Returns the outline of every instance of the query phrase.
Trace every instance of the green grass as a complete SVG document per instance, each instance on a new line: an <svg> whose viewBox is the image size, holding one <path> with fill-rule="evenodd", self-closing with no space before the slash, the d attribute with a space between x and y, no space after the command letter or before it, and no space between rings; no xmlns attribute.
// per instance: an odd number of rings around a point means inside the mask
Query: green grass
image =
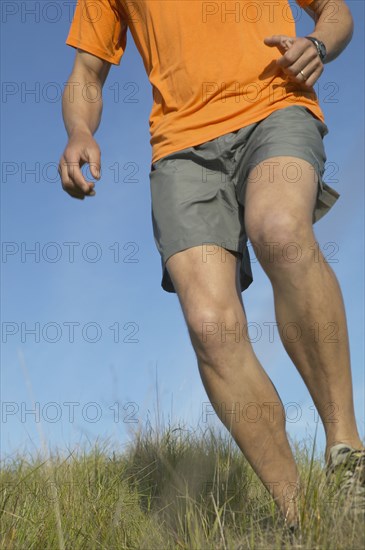
<svg viewBox="0 0 365 550"><path fill-rule="evenodd" d="M72 451L66 457L57 451L45 461L39 456L28 459L18 456L4 466L1 473L1 549L73 550L174 549L270 550L280 547L282 519L270 496L226 430L198 430L169 426L155 430L151 428L135 432L129 445L122 453L112 450L108 442L95 444L87 450ZM304 549L357 550L364 547L364 524L341 516L341 507L329 491L320 489L323 478L323 464L305 444L292 443L299 470L307 488L306 499L301 504L301 514L304 532Z"/></svg>

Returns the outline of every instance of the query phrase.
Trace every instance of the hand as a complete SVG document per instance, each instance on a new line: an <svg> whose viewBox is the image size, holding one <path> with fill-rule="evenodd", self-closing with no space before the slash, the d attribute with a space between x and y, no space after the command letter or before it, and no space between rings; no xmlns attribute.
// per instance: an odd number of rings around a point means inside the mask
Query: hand
<svg viewBox="0 0 365 550"><path fill-rule="evenodd" d="M95 183L86 181L81 171L81 167L87 162L90 166L90 170L93 177L100 180L100 158L101 156L99 147L93 137L89 132L82 130L77 130L70 137L64 152L59 162L58 172L61 178L62 186L65 191L71 196L84 201L85 196L94 196L96 193L94 189Z"/></svg>
<svg viewBox="0 0 365 550"><path fill-rule="evenodd" d="M305 86L305 87L312 88L324 70L323 64L318 54L316 46L308 39L301 37L291 37L284 35L273 35L264 39L264 43L270 47L277 47L282 55L277 61L278 65L286 75L289 80Z"/></svg>

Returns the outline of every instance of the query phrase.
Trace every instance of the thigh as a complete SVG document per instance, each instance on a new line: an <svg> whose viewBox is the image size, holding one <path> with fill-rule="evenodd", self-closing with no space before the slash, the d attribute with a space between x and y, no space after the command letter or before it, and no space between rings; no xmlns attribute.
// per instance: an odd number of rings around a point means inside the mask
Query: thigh
<svg viewBox="0 0 365 550"><path fill-rule="evenodd" d="M236 185L239 202L250 210L249 215L260 216L274 209L300 215L314 223L329 211L339 196L337 192L324 183L323 178L326 156L323 139L328 132L328 127L303 106L293 105L274 112L256 125L244 143L238 140Z"/></svg>
<svg viewBox="0 0 365 550"><path fill-rule="evenodd" d="M279 156L266 159L255 166L249 173L246 184L245 203L245 221L247 232L253 224L264 223L267 217L284 217L294 219L303 224L312 225L318 190L318 177L312 165L307 161L300 158L288 156Z"/></svg>
<svg viewBox="0 0 365 550"><path fill-rule="evenodd" d="M174 254L167 260L166 266L177 294L186 320L189 326L193 327L195 321L199 322L199 316L211 316L211 320L225 312L241 318L244 311L240 286L240 267L242 258L240 253L228 250L217 245L211 246L201 245L192 247Z"/></svg>

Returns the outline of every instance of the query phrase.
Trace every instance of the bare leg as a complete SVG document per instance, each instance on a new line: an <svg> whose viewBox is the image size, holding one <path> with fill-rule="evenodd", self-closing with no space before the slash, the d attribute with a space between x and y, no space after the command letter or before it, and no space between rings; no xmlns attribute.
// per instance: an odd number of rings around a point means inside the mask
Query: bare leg
<svg viewBox="0 0 365 550"><path fill-rule="evenodd" d="M299 482L298 472L285 430L285 415L281 400L274 386L255 355L247 334L244 329L247 324L238 283L238 271L240 263L233 254L220 248L218 253L205 262L202 259L202 246L187 249L170 257L166 264L178 295L198 362L199 370L206 391L220 419L230 432L245 456L274 499L277 505L289 522L297 520L297 506L295 496L298 490ZM222 251L225 258L222 262ZM254 404L247 408L248 403Z"/></svg>
<svg viewBox="0 0 365 550"><path fill-rule="evenodd" d="M340 442L347 443L358 449L364 448L360 439L355 421L349 348L345 311L341 291L334 273L319 250L312 227L312 214L317 186L317 180L310 165L305 161L288 157L276 157L261 165L261 180L248 180L245 201L245 214L246 228L260 262L272 284L274 295L276 318L283 344L307 386L322 420L326 435L326 459L332 445ZM282 177L287 173L284 165L294 160L301 168L301 180L295 184ZM275 166L274 177L272 170Z"/></svg>

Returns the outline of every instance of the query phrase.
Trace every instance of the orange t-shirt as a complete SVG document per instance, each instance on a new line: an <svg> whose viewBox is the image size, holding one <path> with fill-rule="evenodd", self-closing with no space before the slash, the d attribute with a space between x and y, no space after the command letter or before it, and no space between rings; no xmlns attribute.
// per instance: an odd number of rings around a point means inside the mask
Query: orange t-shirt
<svg viewBox="0 0 365 550"><path fill-rule="evenodd" d="M290 5L288 0L242 1L168 0L78 0L66 44L86 51L119 66L127 44L127 29L129 28L142 59L153 91L153 103L149 120L153 162L166 155L184 148L199 144L263 119L276 110L294 104L304 105L324 123L324 117L313 89L309 91L294 83L287 81L275 62L281 55L278 49L264 45L263 38L276 34L295 36L295 18L300 12L299 6L308 6L314 0L296 0L298 6Z"/></svg>

